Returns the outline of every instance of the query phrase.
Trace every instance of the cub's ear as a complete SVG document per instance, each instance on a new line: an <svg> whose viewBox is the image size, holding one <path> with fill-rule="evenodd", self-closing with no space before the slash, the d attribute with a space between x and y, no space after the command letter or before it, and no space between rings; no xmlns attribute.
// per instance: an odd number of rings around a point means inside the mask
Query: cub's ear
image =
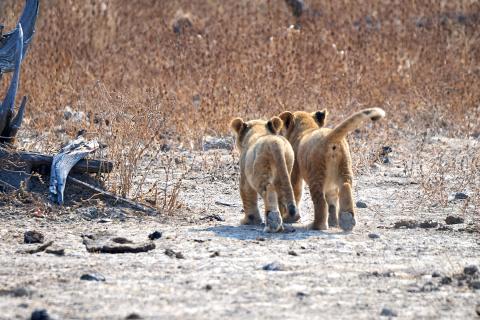
<svg viewBox="0 0 480 320"><path fill-rule="evenodd" d="M323 109L323 110L312 113L312 115L320 128L326 125L326 120L328 113L327 109Z"/></svg>
<svg viewBox="0 0 480 320"><path fill-rule="evenodd" d="M294 115L290 112L289 111L285 111L279 115L280 119L282 120L284 125L286 129L289 129L293 124L294 119Z"/></svg>
<svg viewBox="0 0 480 320"><path fill-rule="evenodd" d="M283 121L278 117L274 116L267 122L267 127L271 133L276 134L280 131L283 125Z"/></svg>
<svg viewBox="0 0 480 320"><path fill-rule="evenodd" d="M240 118L234 118L230 123L230 127L234 133L238 135L242 129L246 126L245 122Z"/></svg>

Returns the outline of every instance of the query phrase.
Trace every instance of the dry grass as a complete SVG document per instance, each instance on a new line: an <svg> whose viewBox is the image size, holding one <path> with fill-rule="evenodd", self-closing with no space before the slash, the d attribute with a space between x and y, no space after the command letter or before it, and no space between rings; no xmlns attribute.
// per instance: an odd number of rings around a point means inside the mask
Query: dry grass
<svg viewBox="0 0 480 320"><path fill-rule="evenodd" d="M331 124L363 106L381 105L387 110L388 120L377 126L379 133L363 128L352 142L356 170L361 171L369 167L376 154L372 143L390 145L395 149L407 140L419 140L408 150L414 154L415 163L404 164L413 178L420 177L426 198L445 203L447 194L455 188L478 194L478 148L463 150L460 157L466 161L459 165L457 154L435 154L441 149L424 151L421 137L446 136L464 138L480 132L480 3L476 1L353 1L306 1L309 7L300 19L294 18L284 2L279 0L140 1L87 1L59 0L54 2L43 1L34 42L24 65L21 91L31 97L27 117L28 128L38 132L50 131L54 137L63 132L70 136L83 127L109 146L106 155L118 163L115 172L107 179L111 189L120 194L141 197L143 193L135 190L134 182L148 175L148 164L164 156L165 145L180 145L198 148L204 135L226 135L228 121L232 116L268 117L286 109L314 110L326 107L332 112ZM0 19L11 28L22 7L19 1L5 0ZM67 105L88 115L81 123L64 122L63 111ZM57 148L58 140L49 138L41 148ZM176 26L184 31L175 34L173 24L183 18ZM300 25L302 29L289 28L294 24Z"/></svg>

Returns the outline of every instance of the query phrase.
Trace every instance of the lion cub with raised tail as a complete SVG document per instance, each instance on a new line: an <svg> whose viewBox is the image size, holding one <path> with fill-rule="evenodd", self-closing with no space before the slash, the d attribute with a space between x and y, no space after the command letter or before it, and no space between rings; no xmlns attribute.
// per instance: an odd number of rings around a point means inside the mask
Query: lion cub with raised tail
<svg viewBox="0 0 480 320"><path fill-rule="evenodd" d="M385 117L385 111L377 107L363 110L352 115L333 129L324 128L327 114L326 110L310 113L299 111L294 113L287 111L282 113L280 117L284 123L282 133L292 145L295 153L295 162L291 177L292 186L294 191L297 207L301 199L304 179L309 187L314 206L314 221L308 228L318 230L326 230L330 226L339 226L345 231L351 231L356 223L352 190L353 174L349 146L345 138L348 133L358 128L363 121L369 119L375 121Z"/></svg>
<svg viewBox="0 0 480 320"><path fill-rule="evenodd" d="M240 224L262 224L262 219L257 205L258 193L263 198L265 205L265 232L278 232L283 230L283 222L296 222L300 217L297 211L290 179L294 161L294 153L290 143L278 133L283 126L282 119L273 116L269 121L259 120L253 120L245 122L240 118L233 119L230 124L231 128L236 136L236 145L240 152L240 191L245 215Z"/></svg>

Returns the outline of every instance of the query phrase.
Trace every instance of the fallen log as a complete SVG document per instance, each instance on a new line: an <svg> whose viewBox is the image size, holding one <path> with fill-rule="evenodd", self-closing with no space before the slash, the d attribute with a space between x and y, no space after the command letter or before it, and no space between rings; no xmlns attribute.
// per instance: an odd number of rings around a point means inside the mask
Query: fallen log
<svg viewBox="0 0 480 320"><path fill-rule="evenodd" d="M53 160L53 156L38 153L22 151L11 151L0 147L0 167L3 167L2 162L6 163L17 164L20 166L28 165L32 171L43 173L49 173ZM72 168L71 172L76 173L110 173L113 169L113 164L111 161L82 159Z"/></svg>

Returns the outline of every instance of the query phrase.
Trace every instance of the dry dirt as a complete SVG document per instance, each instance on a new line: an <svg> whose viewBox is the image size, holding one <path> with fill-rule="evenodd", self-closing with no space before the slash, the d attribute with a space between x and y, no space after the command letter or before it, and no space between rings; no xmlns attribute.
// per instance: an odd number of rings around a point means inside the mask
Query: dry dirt
<svg viewBox="0 0 480 320"><path fill-rule="evenodd" d="M264 234L262 227L240 226L241 202L238 194L236 160L228 149L185 154L187 159L204 163L187 174L182 184L181 199L185 206L174 216L148 216L120 208L108 208L106 216L91 217L95 207L67 207L59 214L35 217L29 209L16 208L7 204L0 208L0 319L26 319L36 309L46 309L54 319L116 319L135 318L135 313L145 319L332 319L361 319L386 318L380 313L391 311L400 319L470 319L478 317L475 310L480 301L480 291L473 288L476 276L464 277L464 266L480 265L480 235L477 228L478 214L464 205L466 200L450 200L447 206L422 206L419 201L420 188L418 182L404 174L400 154L408 159L408 151L394 153L389 164L375 164L356 178L355 197L367 204L367 208L359 208L357 227L349 234L336 229L323 232L305 230L302 226L312 220L312 207L307 189L301 206L302 222L282 234ZM111 254L87 253L80 235L100 233L126 237L131 240L146 241L149 234L157 229L163 233L161 239L155 240L156 250L134 254ZM25 230L37 230L66 250L64 257L45 253L27 254L16 252L27 246L22 242ZM391 226L404 219L420 222L431 220L438 222L438 226L431 228L396 229ZM79 278L89 272L100 273L107 279L103 282L84 281ZM445 227L445 219L450 214L465 218L465 223ZM184 259L167 256L166 249L183 253ZM203 219L211 215L219 215L224 221ZM7 290L25 288L17 292L18 297ZM263 270L269 263L272 270Z"/></svg>

